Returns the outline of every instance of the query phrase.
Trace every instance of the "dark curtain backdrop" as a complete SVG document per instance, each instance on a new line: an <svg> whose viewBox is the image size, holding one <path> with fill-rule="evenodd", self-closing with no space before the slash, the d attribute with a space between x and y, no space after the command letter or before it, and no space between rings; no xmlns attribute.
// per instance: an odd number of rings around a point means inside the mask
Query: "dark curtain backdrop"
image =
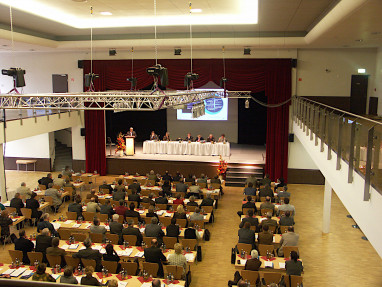
<svg viewBox="0 0 382 287"><path fill-rule="evenodd" d="M277 103L291 97L291 59L226 59L226 76L228 80L226 85L227 89L233 91L250 91L255 94L264 91L269 103ZM268 108L267 115L267 135L266 139L267 149L266 171L273 180L279 177L287 178L287 150L288 118L288 105L273 110ZM100 75L99 79L95 80L95 91L116 90L129 90L131 86L126 80L131 74L131 60L94 60L93 65L93 72ZM194 59L193 64L193 71L201 76L194 83L195 89L211 81L219 85L223 72L222 59ZM184 89L184 75L190 70L190 59L166 59L157 61L168 69L169 81L168 89ZM146 74L146 68L155 64L155 60L134 60L134 75L137 79L137 88L142 89L152 84L152 77ZM90 73L90 61L86 60L84 64L84 74ZM249 131L257 128L256 123L247 127ZM92 140L102 140L99 138L92 138ZM102 144L105 150L105 140ZM96 117L101 115L92 114Z"/></svg>

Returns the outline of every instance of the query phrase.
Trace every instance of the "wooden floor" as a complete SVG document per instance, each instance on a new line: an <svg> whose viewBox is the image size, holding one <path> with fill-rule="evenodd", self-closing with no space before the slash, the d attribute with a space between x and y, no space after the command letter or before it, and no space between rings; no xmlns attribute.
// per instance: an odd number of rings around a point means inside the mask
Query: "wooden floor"
<svg viewBox="0 0 382 287"><path fill-rule="evenodd" d="M301 256L304 262L304 286L382 286L382 261L369 242L361 239L362 233L359 229L352 228L353 220L346 217L348 213L336 195L333 192L332 204L331 233L323 235L321 231L324 187L309 185L290 185L289 190L292 194L291 203L296 206L295 229L300 235L300 241L299 245ZM214 224L209 224L207 228L211 231L211 240L202 244L203 256L203 261L192 268L192 286L227 286L227 281L233 278L235 268L230 262L230 250L237 242L237 235L238 225L240 220L235 212L241 208L242 188L225 187L225 194L219 203L219 207L216 213L216 220ZM7 171L7 187L12 190L18 187L22 179L26 182L29 187L36 187L38 178L46 174L39 172L27 172ZM7 251L13 245L8 245L3 250L0 246L0 256L3 262L11 262ZM27 226L26 230L28 234L35 230ZM59 211L66 211L66 205Z"/></svg>

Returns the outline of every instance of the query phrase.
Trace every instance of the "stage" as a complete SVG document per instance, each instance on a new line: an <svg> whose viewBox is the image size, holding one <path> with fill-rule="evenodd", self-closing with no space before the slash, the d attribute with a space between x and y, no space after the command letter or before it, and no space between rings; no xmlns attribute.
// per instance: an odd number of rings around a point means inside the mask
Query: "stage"
<svg viewBox="0 0 382 287"><path fill-rule="evenodd" d="M157 173L163 174L167 169L173 174L178 170L184 174L192 173L198 175L202 173L212 176L216 174L216 169L219 162L219 156L207 156L185 155L150 154L143 154L143 144L138 142L136 145L135 154L131 156L118 156L115 152L115 146L111 146L107 145L106 149L107 171L108 174L123 174L126 172L132 173L137 172L141 174L146 174L152 169ZM265 155L266 153L265 146L246 145L231 143L231 156L222 158L229 164L237 164L260 165L265 164Z"/></svg>

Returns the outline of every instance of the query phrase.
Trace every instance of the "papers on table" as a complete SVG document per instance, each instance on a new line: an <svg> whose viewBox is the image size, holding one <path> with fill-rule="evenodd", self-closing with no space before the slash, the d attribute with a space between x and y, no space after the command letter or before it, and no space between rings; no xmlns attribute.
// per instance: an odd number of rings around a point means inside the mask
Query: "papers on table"
<svg viewBox="0 0 382 287"><path fill-rule="evenodd" d="M245 259L240 259L240 263L241 265L245 265L247 260Z"/></svg>
<svg viewBox="0 0 382 287"><path fill-rule="evenodd" d="M9 275L17 269L9 269L7 270L1 274L5 275Z"/></svg>
<svg viewBox="0 0 382 287"><path fill-rule="evenodd" d="M279 262L279 268L281 269L285 269L285 262Z"/></svg>
<svg viewBox="0 0 382 287"><path fill-rule="evenodd" d="M10 201L8 201L2 204L6 207L10 207Z"/></svg>
<svg viewBox="0 0 382 287"><path fill-rule="evenodd" d="M155 213L159 216L162 216L165 211L166 210L160 210Z"/></svg>
<svg viewBox="0 0 382 287"><path fill-rule="evenodd" d="M56 274L51 274L52 277L56 280L62 275Z"/></svg>
<svg viewBox="0 0 382 287"><path fill-rule="evenodd" d="M70 244L68 247L68 249L70 249L74 250L78 248L79 246L79 244Z"/></svg>
<svg viewBox="0 0 382 287"><path fill-rule="evenodd" d="M128 283L129 282L118 281L118 287L126 287Z"/></svg>
<svg viewBox="0 0 382 287"><path fill-rule="evenodd" d="M83 226L86 228L91 228L89 227L93 224L89 223L87 223Z"/></svg>
<svg viewBox="0 0 382 287"><path fill-rule="evenodd" d="M187 262L195 260L194 259L194 254L192 253L189 253L185 254L185 255Z"/></svg>
<svg viewBox="0 0 382 287"><path fill-rule="evenodd" d="M120 256L130 256L133 251L133 249L131 248L127 248L129 249L121 250L117 251L117 255Z"/></svg>
<svg viewBox="0 0 382 287"><path fill-rule="evenodd" d="M145 227L141 228L139 228L139 229L142 234L145 230Z"/></svg>
<svg viewBox="0 0 382 287"><path fill-rule="evenodd" d="M173 215L173 213L166 213L168 212L164 213L164 216L167 217L172 217Z"/></svg>
<svg viewBox="0 0 382 287"><path fill-rule="evenodd" d="M152 283L150 282L145 282L140 286L143 287L151 287L152 285Z"/></svg>
<svg viewBox="0 0 382 287"><path fill-rule="evenodd" d="M64 244L61 248L65 250L69 248L69 245L68 244Z"/></svg>
<svg viewBox="0 0 382 287"><path fill-rule="evenodd" d="M65 224L70 224L74 222L73 220L67 220L66 219Z"/></svg>
<svg viewBox="0 0 382 287"><path fill-rule="evenodd" d="M276 239L274 235L273 237L273 243L277 242L276 241Z"/></svg>
<svg viewBox="0 0 382 287"><path fill-rule="evenodd" d="M13 223L14 222L18 220L18 218L12 218Z"/></svg>
<svg viewBox="0 0 382 287"><path fill-rule="evenodd" d="M84 247L83 245L79 250L79 251L82 250L86 249L85 245Z"/></svg>
<svg viewBox="0 0 382 287"><path fill-rule="evenodd" d="M273 262L269 261L264 261L264 267L267 268L273 268Z"/></svg>
<svg viewBox="0 0 382 287"><path fill-rule="evenodd" d="M201 238L203 234L203 231L198 231L200 236Z"/></svg>
<svg viewBox="0 0 382 287"><path fill-rule="evenodd" d="M258 234L256 232L255 236L255 240L259 239L258 238Z"/></svg>
<svg viewBox="0 0 382 287"><path fill-rule="evenodd" d="M26 270L23 274L23 276L27 276L31 275L34 271L32 270Z"/></svg>
<svg viewBox="0 0 382 287"><path fill-rule="evenodd" d="M204 220L207 219L207 215L203 215Z"/></svg>
<svg viewBox="0 0 382 287"><path fill-rule="evenodd" d="M99 252L102 248L102 246L101 245L97 245L92 247L93 250L98 250Z"/></svg>
<svg viewBox="0 0 382 287"><path fill-rule="evenodd" d="M61 224L56 222L53 222L52 224L57 231L60 227L61 225Z"/></svg>
<svg viewBox="0 0 382 287"><path fill-rule="evenodd" d="M169 284L168 287L183 287L181 285L175 284ZM165 286L164 284L163 286Z"/></svg>
<svg viewBox="0 0 382 287"><path fill-rule="evenodd" d="M108 225L104 227L106 228L106 230L110 231L110 226Z"/></svg>
<svg viewBox="0 0 382 287"><path fill-rule="evenodd" d="M144 210L140 210L138 211L140 215L141 214L142 214L146 211Z"/></svg>
<svg viewBox="0 0 382 287"><path fill-rule="evenodd" d="M27 268L17 268L19 269L14 269L13 273L12 271L10 275L12 277L17 277L19 276L27 270Z"/></svg>
<svg viewBox="0 0 382 287"><path fill-rule="evenodd" d="M82 277L82 276L74 276L80 285Z"/></svg>
<svg viewBox="0 0 382 287"><path fill-rule="evenodd" d="M78 228L82 225L78 223L75 224L71 227L76 228Z"/></svg>
<svg viewBox="0 0 382 287"><path fill-rule="evenodd" d="M143 251L141 252L137 252L135 256L136 257L143 257L144 256L144 252Z"/></svg>

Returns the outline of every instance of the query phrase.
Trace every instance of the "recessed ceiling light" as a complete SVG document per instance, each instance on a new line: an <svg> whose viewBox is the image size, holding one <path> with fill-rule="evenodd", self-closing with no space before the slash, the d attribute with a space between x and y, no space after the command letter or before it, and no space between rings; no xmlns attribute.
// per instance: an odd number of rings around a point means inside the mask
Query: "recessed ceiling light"
<svg viewBox="0 0 382 287"><path fill-rule="evenodd" d="M105 11L104 12L100 12L101 15L106 16L110 16L113 14L111 12Z"/></svg>
<svg viewBox="0 0 382 287"><path fill-rule="evenodd" d="M363 39L357 39L354 41L359 42L363 42Z"/></svg>
<svg viewBox="0 0 382 287"><path fill-rule="evenodd" d="M190 11L193 13L201 13L202 11L202 9L191 9Z"/></svg>

